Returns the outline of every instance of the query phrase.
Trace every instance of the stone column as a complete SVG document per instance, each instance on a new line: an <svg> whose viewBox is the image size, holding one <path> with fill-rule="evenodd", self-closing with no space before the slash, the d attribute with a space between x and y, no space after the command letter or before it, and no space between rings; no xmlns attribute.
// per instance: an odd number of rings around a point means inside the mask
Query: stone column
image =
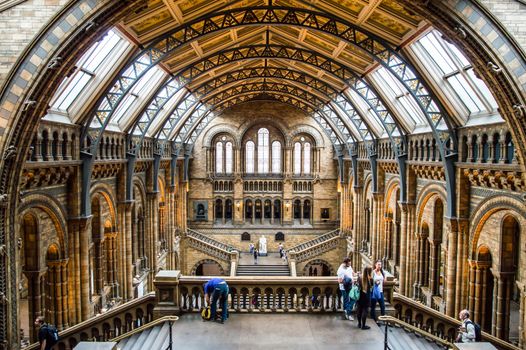
<svg viewBox="0 0 526 350"><path fill-rule="evenodd" d="M147 201L146 205L149 217L145 218L147 225L146 227L145 238L148 243L148 256L150 273L148 275L148 291L152 291L154 288L153 283L153 279L158 266L159 249L158 224L159 224L158 217L158 205L159 201L158 196L158 192L149 192L147 195ZM130 297L133 298L133 293ZM153 180L157 182L157 179Z"/></svg>
<svg viewBox="0 0 526 350"><path fill-rule="evenodd" d="M272 198L270 205L271 203L271 209L270 224L273 224L274 222L274 201Z"/></svg>
<svg viewBox="0 0 526 350"><path fill-rule="evenodd" d="M473 317L473 320L475 320L475 293L476 271L476 262L472 260L468 260L469 266L469 294L468 309Z"/></svg>
<svg viewBox="0 0 526 350"><path fill-rule="evenodd" d="M92 216L85 218L73 218L68 221L68 230L74 237L74 257L77 259L74 273L75 275L73 281L75 281L74 288L78 288L76 291L77 295L76 302L78 316L76 323L87 319L91 316L91 311L89 291L90 278L89 273L90 268L89 255L89 251L91 231L91 226Z"/></svg>
<svg viewBox="0 0 526 350"><path fill-rule="evenodd" d="M303 225L304 221L303 222L304 206L304 201L300 201L300 224Z"/></svg>
<svg viewBox="0 0 526 350"><path fill-rule="evenodd" d="M521 348L522 349L525 342L524 329L525 314L526 300L526 289L524 284L520 282L516 281L520 294L519 304L520 308L519 327L518 326L519 332L519 348Z"/></svg>
<svg viewBox="0 0 526 350"><path fill-rule="evenodd" d="M121 292L120 295L125 300L129 300L133 298L133 286L132 282L133 278L132 245L132 227L131 216L132 206L134 205L134 201L124 201L119 204L119 212L120 220L119 220L121 227L118 235L119 239L119 255L118 253L119 264L118 273ZM138 226L137 231L140 229Z"/></svg>
<svg viewBox="0 0 526 350"><path fill-rule="evenodd" d="M68 267L69 259L62 259L60 267L60 283L61 287L60 287L62 298L61 296L62 305L61 309L62 317L62 324L59 325L59 330L65 329L69 327L69 315L68 311L69 306L68 299L67 276L67 271Z"/></svg>
<svg viewBox="0 0 526 350"><path fill-rule="evenodd" d="M445 294L446 300L446 316L455 317L455 304L456 288L461 289L460 285L457 286L456 271L457 273L457 248L458 226L457 221L453 218L445 219L446 223L445 228L446 228L448 237L447 258L446 292Z"/></svg>
<svg viewBox="0 0 526 350"><path fill-rule="evenodd" d="M222 224L225 224L226 222L225 214L226 212L226 200L222 201Z"/></svg>

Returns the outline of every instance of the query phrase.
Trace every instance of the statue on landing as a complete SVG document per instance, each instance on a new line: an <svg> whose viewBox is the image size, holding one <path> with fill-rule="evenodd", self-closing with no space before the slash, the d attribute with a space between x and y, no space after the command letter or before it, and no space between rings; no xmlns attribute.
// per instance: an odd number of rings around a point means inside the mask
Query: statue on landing
<svg viewBox="0 0 526 350"><path fill-rule="evenodd" d="M264 235L262 235L259 240L259 245L258 249L259 251L259 255L267 256L267 241Z"/></svg>

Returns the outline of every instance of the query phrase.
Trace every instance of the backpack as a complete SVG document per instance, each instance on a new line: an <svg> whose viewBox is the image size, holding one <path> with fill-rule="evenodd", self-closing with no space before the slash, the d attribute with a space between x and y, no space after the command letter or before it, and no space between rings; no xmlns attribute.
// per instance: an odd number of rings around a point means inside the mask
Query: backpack
<svg viewBox="0 0 526 350"><path fill-rule="evenodd" d="M53 325L47 323L44 327L46 328L46 340L47 344L45 345L55 346L53 345L57 344L60 339L57 328Z"/></svg>
<svg viewBox="0 0 526 350"><path fill-rule="evenodd" d="M355 301L359 300L360 296L360 291L358 285L355 284L351 289L349 292L349 298Z"/></svg>
<svg viewBox="0 0 526 350"><path fill-rule="evenodd" d="M211 316L211 311L210 306L203 308L201 312L202 319L205 321L208 320L210 320Z"/></svg>
<svg viewBox="0 0 526 350"><path fill-rule="evenodd" d="M471 321L467 321L466 324L471 324L474 326L475 332L475 341L478 342L482 341L482 333L480 325Z"/></svg>

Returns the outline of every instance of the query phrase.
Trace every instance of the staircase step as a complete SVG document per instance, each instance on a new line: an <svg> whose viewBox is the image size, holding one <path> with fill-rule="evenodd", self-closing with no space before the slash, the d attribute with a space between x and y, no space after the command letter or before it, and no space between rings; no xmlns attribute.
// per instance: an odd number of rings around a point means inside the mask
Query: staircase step
<svg viewBox="0 0 526 350"><path fill-rule="evenodd" d="M167 338L169 341L169 331L170 327L169 322L165 322L161 325L155 327L160 329L150 348L146 347L144 348L148 349L165 349L166 347L161 346L166 342Z"/></svg>
<svg viewBox="0 0 526 350"><path fill-rule="evenodd" d="M152 329L146 329L142 332L141 332L139 337L133 345L129 350L138 350L145 349L144 344L147 340Z"/></svg>

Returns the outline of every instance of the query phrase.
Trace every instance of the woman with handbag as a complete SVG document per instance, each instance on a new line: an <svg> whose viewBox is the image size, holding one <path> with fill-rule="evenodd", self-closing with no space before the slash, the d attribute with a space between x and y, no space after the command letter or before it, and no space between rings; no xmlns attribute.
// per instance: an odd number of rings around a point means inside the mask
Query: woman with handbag
<svg viewBox="0 0 526 350"><path fill-rule="evenodd" d="M383 291L383 287L385 276L382 268L382 264L381 260L376 260L375 267L372 273L373 285L372 293L371 298L371 318L377 322L377 318L375 310L377 301L380 306L381 316L385 315L385 304Z"/></svg>
<svg viewBox="0 0 526 350"><path fill-rule="evenodd" d="M372 277L372 267L365 267L362 274L358 280L358 284L360 292L359 298L357 302L357 310L358 328L363 330L370 329L370 327L366 325L366 320L368 311L371 301L371 292L373 284Z"/></svg>

